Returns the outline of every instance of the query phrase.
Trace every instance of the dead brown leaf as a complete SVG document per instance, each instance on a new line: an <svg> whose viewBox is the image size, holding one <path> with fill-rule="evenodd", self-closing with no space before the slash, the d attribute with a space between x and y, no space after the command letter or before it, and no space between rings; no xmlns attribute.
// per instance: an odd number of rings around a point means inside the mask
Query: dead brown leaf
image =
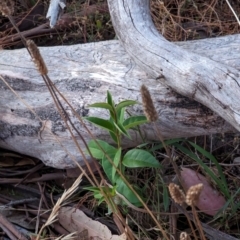
<svg viewBox="0 0 240 240"><path fill-rule="evenodd" d="M61 225L70 232L77 232L79 236L75 239L83 239L83 232L84 234L84 239L103 240L126 240L126 236L121 235L121 236L116 235L112 235L112 234L108 228L104 225L97 221L93 220L85 215L81 210L70 207L62 207L59 212L58 218Z"/></svg>
<svg viewBox="0 0 240 240"><path fill-rule="evenodd" d="M204 176L191 169L186 168L182 168L181 175L184 186L183 187L186 192L190 187L195 185L201 183L203 184L203 188L199 197L199 199L196 205L201 211L209 215L213 216L223 207L226 202L225 198L215 189L213 188Z"/></svg>

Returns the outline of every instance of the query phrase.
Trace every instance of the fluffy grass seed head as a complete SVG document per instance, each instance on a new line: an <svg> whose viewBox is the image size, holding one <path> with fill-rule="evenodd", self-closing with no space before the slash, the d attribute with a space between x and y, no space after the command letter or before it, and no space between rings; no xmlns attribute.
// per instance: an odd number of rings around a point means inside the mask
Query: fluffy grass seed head
<svg viewBox="0 0 240 240"><path fill-rule="evenodd" d="M143 107L144 112L149 122L154 122L158 120L158 115L157 113L151 97L150 93L148 89L145 85L142 85L140 90L141 92Z"/></svg>
<svg viewBox="0 0 240 240"><path fill-rule="evenodd" d="M40 52L38 48L34 42L35 41L29 40L27 40L27 45L28 47L34 62L35 63L37 68L41 75L47 75L48 71L48 70L42 57Z"/></svg>
<svg viewBox="0 0 240 240"><path fill-rule="evenodd" d="M190 239L189 235L185 232L181 232L180 236L180 240L190 240Z"/></svg>
<svg viewBox="0 0 240 240"><path fill-rule="evenodd" d="M9 16L13 14L14 12L14 1L12 0L0 0L0 12L1 12L3 16Z"/></svg>
<svg viewBox="0 0 240 240"><path fill-rule="evenodd" d="M186 203L190 206L196 205L197 202L199 198L199 196L203 188L203 184L201 183L198 184L193 186L188 189L186 196Z"/></svg>
<svg viewBox="0 0 240 240"><path fill-rule="evenodd" d="M169 189L170 194L173 200L180 205L181 205L185 202L186 198L184 193L180 188L179 186L173 183L170 183L168 187Z"/></svg>

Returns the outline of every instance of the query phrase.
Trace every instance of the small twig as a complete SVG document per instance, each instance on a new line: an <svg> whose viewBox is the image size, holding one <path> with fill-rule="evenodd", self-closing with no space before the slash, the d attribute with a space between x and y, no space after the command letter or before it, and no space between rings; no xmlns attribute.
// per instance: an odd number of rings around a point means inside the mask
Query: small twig
<svg viewBox="0 0 240 240"><path fill-rule="evenodd" d="M214 228L213 228L207 224L200 222L201 225L203 229L206 234L206 236L210 239L227 240L236 240L238 239L234 237L218 230ZM187 215L189 219L190 219L196 224L195 220L192 214L188 213L184 207L183 207L178 204L176 204L177 208L185 214L186 217Z"/></svg>
<svg viewBox="0 0 240 240"><path fill-rule="evenodd" d="M12 201L5 205L5 207L11 207L17 205L29 203L33 202L39 199L35 198L27 198L29 199L24 199Z"/></svg>
<svg viewBox="0 0 240 240"><path fill-rule="evenodd" d="M6 228L7 228L15 237L16 235L16 239L24 240L27 240L27 238L15 228L15 226L10 222L0 213L0 224L4 226ZM12 238L9 236L11 239L15 239L15 238Z"/></svg>
<svg viewBox="0 0 240 240"><path fill-rule="evenodd" d="M42 207L43 194L42 193L40 189L41 195L38 208L38 212L36 218L35 235L36 234L37 234L39 229L40 215L40 211ZM39 188L40 188L40 184L38 183Z"/></svg>
<svg viewBox="0 0 240 240"><path fill-rule="evenodd" d="M41 198L42 198L44 203L46 207L46 208L50 209L50 206L49 208L48 203L44 192L46 183L44 180L43 188L39 182L36 184L38 184L41 196Z"/></svg>
<svg viewBox="0 0 240 240"><path fill-rule="evenodd" d="M196 235L196 233L190 218L189 215L189 214L186 210L184 213L188 221L188 223L191 229L195 240L197 240L198 239Z"/></svg>
<svg viewBox="0 0 240 240"><path fill-rule="evenodd" d="M175 240L176 238L177 240L177 220L176 216L170 216L169 219L169 225L171 230L170 231L172 236L173 234ZM171 213L176 212L176 210L177 210L175 205L173 204L171 204L170 210L171 208Z"/></svg>
<svg viewBox="0 0 240 240"><path fill-rule="evenodd" d="M41 182L52 180L61 179L63 179L63 173L59 173L61 172L57 173L50 173L44 174L41 176L36 178L28 179L25 180L24 183ZM11 178L13 179L5 178L0 178L0 184L9 184L18 183L22 180L19 178Z"/></svg>
<svg viewBox="0 0 240 240"><path fill-rule="evenodd" d="M0 225L1 229L5 232L3 233L6 233L8 237L12 240L17 240L17 238L13 235L11 231L9 231L9 229L5 227L1 222Z"/></svg>
<svg viewBox="0 0 240 240"><path fill-rule="evenodd" d="M29 170L31 171L19 182L15 185L15 187L22 183L24 181L30 176L37 171L43 167L44 165L45 164L41 163L39 164L33 168Z"/></svg>

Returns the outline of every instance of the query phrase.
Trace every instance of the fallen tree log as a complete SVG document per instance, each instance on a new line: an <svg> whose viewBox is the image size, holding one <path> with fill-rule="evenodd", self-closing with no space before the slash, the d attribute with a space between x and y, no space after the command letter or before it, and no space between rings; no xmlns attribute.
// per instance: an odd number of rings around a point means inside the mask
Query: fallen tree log
<svg viewBox="0 0 240 240"><path fill-rule="evenodd" d="M239 103L240 89L240 80L239 69L211 59L193 52L187 51L166 40L156 29L151 19L149 5L149 0L108 0L109 9L114 28L117 35L124 48L138 66L151 76L157 78L160 76L164 76L163 80L167 85L180 94L195 100L201 103L221 116L239 131L240 129L240 107Z"/></svg>
<svg viewBox="0 0 240 240"><path fill-rule="evenodd" d="M39 48L48 67L50 78L69 101L81 116L96 116L107 117L106 112L87 107L91 103L105 101L106 91L110 91L117 102L124 99L132 99L141 102L139 90L142 83L148 86L154 100L156 108L159 114L159 120L157 124L164 138L187 137L231 131L236 131L223 119L199 103L175 93L162 81L150 77L133 62L117 40L79 45ZM82 159L55 107L48 90L25 49L11 51L7 50L0 51L0 137L0 146L9 149L41 159L45 164L60 168L74 167L75 165L70 156L71 154L82 164ZM181 48L206 56L210 59L224 63L231 67L239 66L239 49L240 35L236 35L213 39L177 43ZM73 115L69 108L64 104L65 108L75 125L82 134L86 141L91 139L85 130ZM86 123L96 137L110 142L108 133ZM147 140L159 140L151 125L144 125L143 130ZM141 142L136 133L132 132L132 141L124 139L123 144L128 147L136 145ZM138 105L130 109L132 114L142 114L142 106ZM78 137L81 147L85 149L84 145ZM16 92L14 93L10 90L6 83Z"/></svg>

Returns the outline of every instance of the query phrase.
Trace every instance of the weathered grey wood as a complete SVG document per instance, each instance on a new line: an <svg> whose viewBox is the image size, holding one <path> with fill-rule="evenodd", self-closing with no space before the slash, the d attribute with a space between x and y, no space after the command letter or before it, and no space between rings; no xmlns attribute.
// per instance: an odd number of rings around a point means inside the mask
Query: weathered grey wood
<svg viewBox="0 0 240 240"><path fill-rule="evenodd" d="M66 0L51 0L48 11L46 17L49 18L50 23L50 27L54 27L55 26L60 14L61 14L62 10L66 7Z"/></svg>
<svg viewBox="0 0 240 240"><path fill-rule="evenodd" d="M163 75L165 78L165 83L178 93L200 102L217 113L238 130L240 130L240 106L239 102L240 90L240 82L239 69L230 66L210 59L202 55L187 51L173 43L168 42L156 29L151 19L149 7L149 0L108 0L109 8L114 28L119 39L128 53L137 64L150 75L155 78Z"/></svg>
<svg viewBox="0 0 240 240"><path fill-rule="evenodd" d="M131 99L141 101L139 90L142 83L148 86L152 94L159 116L158 126L164 138L186 137L235 130L221 118L200 104L187 98L176 94L159 79L150 78L133 62L117 40L71 46L40 48L42 54L49 69L49 76L58 88L66 97L75 108L81 116L95 115L107 117L105 112L87 108L88 104L105 100L106 91L110 90L116 100ZM0 78L0 146L39 158L46 164L59 168L73 167L74 163L59 142L81 163L82 159L64 126L42 79L39 75L26 50L0 51L0 76L7 81L10 85L32 108L37 114L41 121L12 93ZM214 59L224 62L230 66L239 66L239 49L240 35L222 38L180 43L183 48L200 53ZM95 137L105 140L110 141L108 133L88 124ZM158 140L155 131L150 124L142 128L147 139ZM75 117L71 117L74 123L87 141L91 139ZM140 142L136 134L132 133L133 141L123 140L124 146L133 146ZM132 114L142 114L141 104L131 109ZM233 54L227 54L230 48ZM72 116L71 111L67 108L68 113ZM80 145L84 148L83 143L79 140Z"/></svg>

